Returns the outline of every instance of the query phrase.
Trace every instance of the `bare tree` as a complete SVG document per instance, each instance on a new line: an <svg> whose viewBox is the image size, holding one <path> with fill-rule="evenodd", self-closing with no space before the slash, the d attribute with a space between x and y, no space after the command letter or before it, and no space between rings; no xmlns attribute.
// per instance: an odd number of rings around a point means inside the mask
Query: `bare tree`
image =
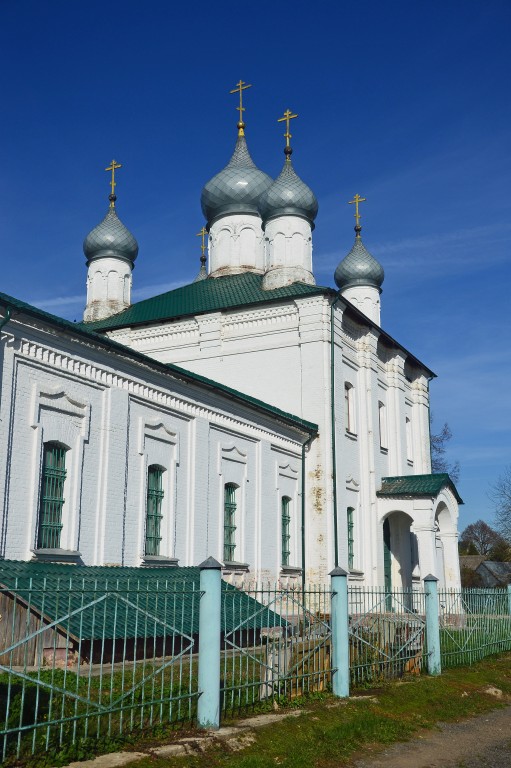
<svg viewBox="0 0 511 768"><path fill-rule="evenodd" d="M490 490L490 497L495 506L495 521L497 529L500 533L507 541L511 541L511 465L509 465L499 477L492 486Z"/></svg>
<svg viewBox="0 0 511 768"><path fill-rule="evenodd" d="M432 473L448 473L452 481L456 484L459 480L460 472L460 466L458 460L451 464L448 460L446 455L447 445L452 438L452 433L446 421L439 433L435 433L431 432L430 437ZM433 418L431 414L430 421L431 427L433 422Z"/></svg>
<svg viewBox="0 0 511 768"><path fill-rule="evenodd" d="M488 559L494 559L493 554L506 545L501 535L495 530L482 520L479 520L472 524L468 525L460 535L460 552L467 554L478 554L484 556L489 556Z"/></svg>

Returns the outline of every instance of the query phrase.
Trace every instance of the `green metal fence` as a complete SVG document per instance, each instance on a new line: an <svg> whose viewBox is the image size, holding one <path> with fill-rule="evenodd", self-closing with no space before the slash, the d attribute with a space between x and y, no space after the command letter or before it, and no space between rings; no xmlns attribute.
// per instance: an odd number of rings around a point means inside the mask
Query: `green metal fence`
<svg viewBox="0 0 511 768"><path fill-rule="evenodd" d="M108 568L1 561L0 566L0 747L2 759L27 757L43 750L58 753L61 746L117 737L185 722L196 723L208 695L213 691L211 723L218 725L219 710L223 717L315 691L332 690L341 696L349 695L348 685L339 687L340 678L358 686L408 674L418 674L440 649L437 665L426 665L434 675L444 667L470 663L496 652L511 650L511 590L439 591L440 627L438 631L435 585L433 602L426 613L425 590L346 587L346 575L342 570L335 587L237 589L221 579L221 565L213 561L217 589L213 613L218 621L200 649L199 618L206 616L207 588L200 583L205 569ZM207 682L199 691L200 668L208 647L220 654L220 674L206 676ZM343 592L344 631L339 630L338 596Z"/></svg>
<svg viewBox="0 0 511 768"><path fill-rule="evenodd" d="M15 577L10 585L0 590L2 637L0 647L0 744L2 757L31 755L41 750L53 750L89 738L110 738L135 730L194 719L197 695L196 658L193 654L197 629L200 594L195 583L172 583L163 578L117 579L112 575L110 579L51 576L40 579Z"/></svg>
<svg viewBox="0 0 511 768"><path fill-rule="evenodd" d="M327 587L318 586L304 589L257 588L226 592L222 596L223 625L232 627L224 633L221 672L222 711L230 714L264 702L291 698L318 690L326 690L331 684L330 653L331 630L329 625L331 593ZM247 612L244 608L248 596L253 610Z"/></svg>
<svg viewBox="0 0 511 768"><path fill-rule="evenodd" d="M511 632L510 595L507 589L464 589L460 591L439 590L440 624L440 647L442 668L471 664L489 655L511 650Z"/></svg>
<svg viewBox="0 0 511 768"><path fill-rule="evenodd" d="M407 674L420 674L423 663L425 636L425 612L423 591L407 590L390 590L383 588L352 587L348 589L349 609L349 645L351 680L353 685L359 685L397 677Z"/></svg>

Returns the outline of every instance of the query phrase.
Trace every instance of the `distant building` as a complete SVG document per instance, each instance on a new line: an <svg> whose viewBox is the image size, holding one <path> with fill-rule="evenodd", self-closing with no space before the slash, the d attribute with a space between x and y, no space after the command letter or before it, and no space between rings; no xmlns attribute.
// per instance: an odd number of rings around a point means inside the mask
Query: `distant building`
<svg viewBox="0 0 511 768"><path fill-rule="evenodd" d="M460 556L461 575L462 583L466 587L495 588L502 588L511 584L511 562L506 562L486 561L483 556Z"/></svg>
<svg viewBox="0 0 511 768"><path fill-rule="evenodd" d="M448 588L460 584L457 544L458 494L448 475L431 475L429 428L429 382L434 373L380 327L380 299L384 270L362 243L358 195L354 197L356 222L354 245L335 270L336 289L316 285L312 266L312 236L318 205L314 194L293 169L288 127L283 170L274 181L251 161L241 121L234 153L228 165L204 186L202 198L210 254L194 283L131 305L132 268L139 251L137 241L117 217L113 188L107 216L84 240L88 269L85 323L76 326L0 295L4 312L0 446L8 460L1 470L0 499L4 509L1 540L3 557L80 561L86 564L195 565L210 554L224 563L224 578L323 583L336 563L348 570L353 583L408 589L431 572Z"/></svg>

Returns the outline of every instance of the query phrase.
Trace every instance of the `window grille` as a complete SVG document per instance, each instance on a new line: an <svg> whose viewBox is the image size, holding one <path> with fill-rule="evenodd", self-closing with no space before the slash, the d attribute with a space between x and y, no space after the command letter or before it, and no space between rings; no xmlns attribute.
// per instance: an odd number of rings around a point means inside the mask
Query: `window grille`
<svg viewBox="0 0 511 768"><path fill-rule="evenodd" d="M282 566L289 566L290 552L290 523L291 519L290 514L290 506L291 498L283 496L281 501L282 535Z"/></svg>
<svg viewBox="0 0 511 768"><path fill-rule="evenodd" d="M162 516L161 509L164 493L162 485L163 469L157 466L150 466L148 470L147 489L146 522L145 555L152 556L158 556L160 553L161 531L161 524Z"/></svg>
<svg viewBox="0 0 511 768"><path fill-rule="evenodd" d="M348 566L350 570L354 567L354 508L347 508L347 532L348 554Z"/></svg>
<svg viewBox="0 0 511 768"><path fill-rule="evenodd" d="M224 551L223 555L224 561L230 562L234 561L236 545L235 537L236 527L235 523L236 503L236 490L237 486L233 484L226 484L224 488Z"/></svg>
<svg viewBox="0 0 511 768"><path fill-rule="evenodd" d="M59 549L62 526L62 510L64 503L64 485L66 476L65 461L66 448L57 443L50 442L43 445L43 458L38 535L37 547L43 549Z"/></svg>

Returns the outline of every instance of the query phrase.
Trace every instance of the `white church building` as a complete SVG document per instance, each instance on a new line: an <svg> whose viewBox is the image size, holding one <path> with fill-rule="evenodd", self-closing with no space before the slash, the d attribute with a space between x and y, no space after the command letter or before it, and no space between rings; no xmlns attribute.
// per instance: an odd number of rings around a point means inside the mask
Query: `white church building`
<svg viewBox="0 0 511 768"><path fill-rule="evenodd" d="M316 285L313 271L312 239L318 204L312 191L296 174L291 159L288 110L284 166L275 181L254 165L247 147L244 122L239 123L235 150L227 166L205 184L201 199L208 237L208 257L193 283L132 305L132 272L139 245L117 216L113 179L108 213L83 242L87 265L87 300L83 323L73 324L0 293L1 333L0 472L0 558L107 565L174 567L195 565L211 555L224 564L224 578L236 582L325 583L330 570L340 564L354 584L410 588L431 573L446 587L460 587L457 535L459 495L447 474L431 474L429 423L429 383L434 373L381 328L380 303L384 271L362 243L357 194L355 244L335 270L335 288Z"/></svg>

